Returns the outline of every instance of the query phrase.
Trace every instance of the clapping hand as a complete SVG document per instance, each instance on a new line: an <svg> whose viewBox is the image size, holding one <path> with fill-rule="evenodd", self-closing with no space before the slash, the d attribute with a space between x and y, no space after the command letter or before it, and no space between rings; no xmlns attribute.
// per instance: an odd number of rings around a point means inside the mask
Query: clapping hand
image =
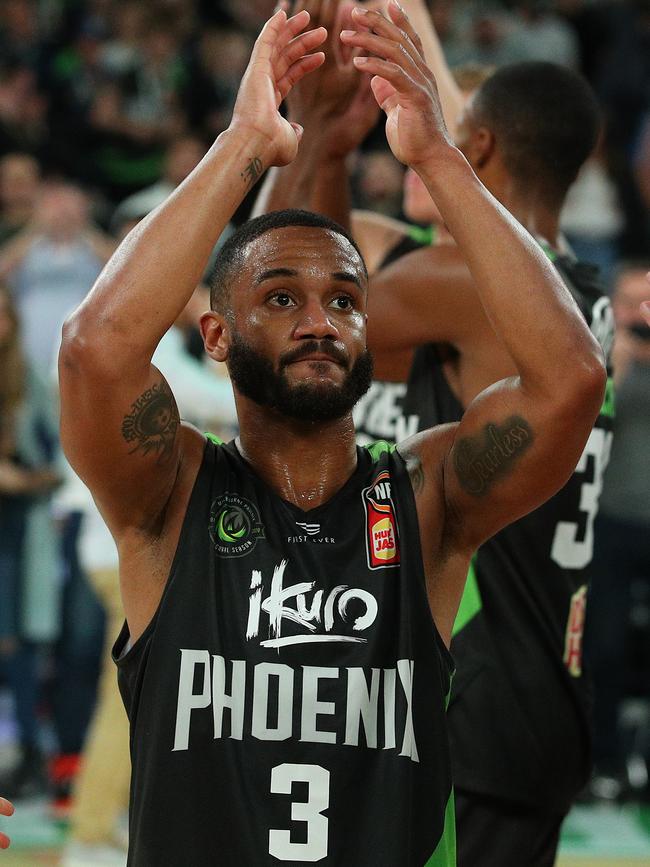
<svg viewBox="0 0 650 867"><path fill-rule="evenodd" d="M396 158L415 169L440 153L441 149L452 146L444 121L435 78L425 62L420 40L402 9L395 0L390 0L388 7L388 19L379 12L357 7L352 12L353 30L344 30L341 34L342 43L363 50L363 55L354 57L353 62L360 70L372 74L371 87L378 104L386 114L386 133L389 144Z"/></svg>
<svg viewBox="0 0 650 867"><path fill-rule="evenodd" d="M310 21L310 14L305 9L288 19L285 9L281 9L268 20L256 41L247 69L241 83L229 129L252 138L262 137L267 142L260 170L272 165L280 166L289 164L295 158L302 133L301 127L284 119L279 111L279 107L295 85L325 62L325 55L321 52L311 53L327 39L327 31L321 27L305 31Z"/></svg>

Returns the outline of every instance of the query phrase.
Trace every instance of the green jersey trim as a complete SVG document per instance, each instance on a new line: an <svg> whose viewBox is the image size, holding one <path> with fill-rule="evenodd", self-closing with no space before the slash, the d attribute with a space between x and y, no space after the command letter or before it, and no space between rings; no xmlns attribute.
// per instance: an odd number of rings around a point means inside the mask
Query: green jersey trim
<svg viewBox="0 0 650 867"><path fill-rule="evenodd" d="M374 463L377 463L384 454L389 454L395 451L396 447L396 444L392 444L386 441L378 441L368 445L365 447L371 456Z"/></svg>
<svg viewBox="0 0 650 867"><path fill-rule="evenodd" d="M456 840L455 817L455 806L454 793L452 789L446 808L443 833L436 849L423 867L456 867Z"/></svg>
<svg viewBox="0 0 650 867"><path fill-rule="evenodd" d="M615 390L613 378L608 378L606 388L604 402L600 414L606 417L613 418L615 417Z"/></svg>
<svg viewBox="0 0 650 867"><path fill-rule="evenodd" d="M414 242L426 246L431 246L435 244L437 239L437 228L434 224L428 227L422 227L415 225L409 227L408 235Z"/></svg>
<svg viewBox="0 0 650 867"><path fill-rule="evenodd" d="M220 438L214 434L207 432L205 434L206 438L216 445L224 445L224 441Z"/></svg>
<svg viewBox="0 0 650 867"><path fill-rule="evenodd" d="M452 637L459 633L482 609L482 601L475 569L476 554L470 564L464 590L452 632Z"/></svg>

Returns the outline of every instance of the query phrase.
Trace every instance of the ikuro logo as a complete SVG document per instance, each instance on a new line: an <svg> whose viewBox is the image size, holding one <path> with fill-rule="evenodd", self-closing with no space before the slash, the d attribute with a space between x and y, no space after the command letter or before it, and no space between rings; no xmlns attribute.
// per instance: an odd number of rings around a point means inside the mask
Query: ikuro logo
<svg viewBox="0 0 650 867"><path fill-rule="evenodd" d="M362 495L367 521L366 541L368 561L368 565L370 569L398 566L400 562L398 529L391 496L391 486L390 475L388 471L383 471L376 478L371 486L363 491Z"/></svg>
<svg viewBox="0 0 650 867"><path fill-rule="evenodd" d="M256 506L250 501L237 494L225 493L216 499L212 506L209 526L211 539L218 553L224 557L241 557L251 552L259 540L265 539L265 531Z"/></svg>

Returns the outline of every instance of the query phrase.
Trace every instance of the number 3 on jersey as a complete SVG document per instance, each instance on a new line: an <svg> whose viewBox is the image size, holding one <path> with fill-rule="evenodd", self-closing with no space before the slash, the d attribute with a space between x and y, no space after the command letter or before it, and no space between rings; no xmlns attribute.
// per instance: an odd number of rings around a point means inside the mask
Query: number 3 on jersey
<svg viewBox="0 0 650 867"><path fill-rule="evenodd" d="M587 473L589 458L593 458L591 478L584 481L581 486L579 510L586 515L586 527L581 540L579 523L564 521L557 524L551 551L551 557L560 567L568 569L583 569L590 563L593 554L594 532L594 523L598 510L599 498L602 490L604 473L610 458L613 433L594 427L589 437L584 451L576 468L576 473Z"/></svg>
<svg viewBox="0 0 650 867"><path fill-rule="evenodd" d="M308 789L307 802L293 802L291 806L291 821L306 823L306 842L291 842L291 831L271 829L269 833L269 854L281 861L306 862L316 862L326 857L328 853L328 818L321 814L329 807L330 772L318 765L306 765L286 763L271 769L271 794L291 794L294 781L307 783Z"/></svg>

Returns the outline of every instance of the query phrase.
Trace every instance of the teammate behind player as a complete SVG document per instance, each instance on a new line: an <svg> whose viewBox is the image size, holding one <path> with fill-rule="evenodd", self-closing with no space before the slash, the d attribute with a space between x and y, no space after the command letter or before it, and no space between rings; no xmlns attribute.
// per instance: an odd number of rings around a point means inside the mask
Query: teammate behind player
<svg viewBox="0 0 650 867"><path fill-rule="evenodd" d="M127 625L115 647L121 686L130 717L133 761L129 865L190 864L195 867L317 862L348 867L454 865L453 805L444 713L451 668L447 647L471 552L483 539L549 497L571 473L602 400L604 373L600 350L552 267L527 235L484 189L446 134L434 83L409 24L375 17L373 55L355 61L374 74L373 92L387 114L387 135L395 156L418 170L469 263L484 307L515 361L516 375L477 396L459 424L424 432L398 450L356 448L351 409L371 376L366 345L367 276L361 257L343 229L317 216L287 211L250 223L224 245L203 332L207 352L228 364L236 393L241 437L225 447L180 422L172 394L150 359L157 343L186 303L220 232L263 169L294 159L300 134L277 111L288 89L322 59L309 53L325 38L321 31L302 32L310 16L276 14L262 30L240 89L231 125L179 189L125 239L89 296L66 325L60 360L63 441L70 461L89 485L118 543Z"/></svg>

